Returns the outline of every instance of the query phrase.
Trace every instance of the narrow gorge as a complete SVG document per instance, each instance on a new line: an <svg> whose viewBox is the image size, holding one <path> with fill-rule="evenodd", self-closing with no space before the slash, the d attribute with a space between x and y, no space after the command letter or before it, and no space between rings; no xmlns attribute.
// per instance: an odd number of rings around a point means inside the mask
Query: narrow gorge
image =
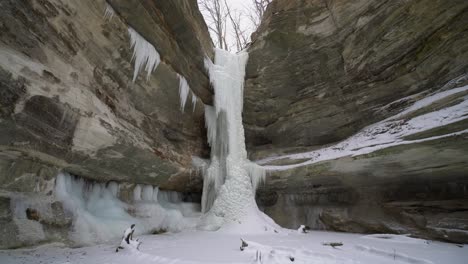
<svg viewBox="0 0 468 264"><path fill-rule="evenodd" d="M371 0L274 0L269 3L248 45L242 51L230 52L216 47L199 1L193 0L26 0L0 0L0 227L0 262L11 263L102 263L130 263L137 252L97 257L100 251L112 252L125 229L136 223L136 236L142 236L141 263L291 263L392 263L393 259L406 263L462 263L467 254L468 232L468 1L412 0L385 1ZM414 247L435 246L426 258ZM71 260L56 258L61 252L78 252ZM343 251L337 254L329 244L341 242ZM36 260L29 256L25 249L42 255ZM310 228L314 241L306 240ZM241 246L240 256L232 253Z"/></svg>

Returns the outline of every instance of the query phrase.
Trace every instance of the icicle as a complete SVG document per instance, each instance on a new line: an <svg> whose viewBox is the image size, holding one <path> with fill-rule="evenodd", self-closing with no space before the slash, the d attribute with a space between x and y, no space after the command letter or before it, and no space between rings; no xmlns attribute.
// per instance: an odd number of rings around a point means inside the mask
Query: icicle
<svg viewBox="0 0 468 264"><path fill-rule="evenodd" d="M141 196L143 201L153 201L153 194L154 190L153 186L149 185L145 185L142 190Z"/></svg>
<svg viewBox="0 0 468 264"><path fill-rule="evenodd" d="M159 202L164 204L171 203L181 203L183 199L182 195L183 194L178 192L172 191L159 191L158 194L158 200Z"/></svg>
<svg viewBox="0 0 468 264"><path fill-rule="evenodd" d="M112 19L115 14L115 12L113 8L107 3L106 2L106 7L104 15L104 18L109 21L112 20Z"/></svg>
<svg viewBox="0 0 468 264"><path fill-rule="evenodd" d="M142 197L145 202L137 202L130 204L121 201L114 196L118 184L114 182L109 182L106 187L105 184L86 180L61 172L57 177L55 183L55 198L61 202L67 215L72 217L72 225L69 231L70 240L82 245L92 244L96 242L117 241L124 230L132 224L137 224L139 233L145 233L162 228L172 231L179 231L183 228L193 227L196 222L183 217L182 212L189 215L196 214L197 208L192 205L186 206L179 203L182 199L182 194L169 194L170 199L177 202L171 209L167 210L154 201L159 189L150 185L145 185L142 191L142 185L136 185L133 193L135 201L140 201ZM25 212L28 204L13 201L16 217L26 218ZM52 213L50 209L39 207L34 204L34 208L39 210L45 216ZM23 215L16 214L18 208ZM24 228L28 233L32 230ZM38 222L27 220L33 223Z"/></svg>
<svg viewBox="0 0 468 264"><path fill-rule="evenodd" d="M130 36L131 44L131 48L133 48L133 53L132 60L134 60L134 67L133 82L135 82L137 76L140 71L140 69L144 67L147 74L147 80L148 80L152 72L156 69L160 62L160 56L154 46L146 40L137 32L133 28L129 27L128 32Z"/></svg>
<svg viewBox="0 0 468 264"><path fill-rule="evenodd" d="M248 162L246 168L248 172L251 179L252 184L254 193L256 191L260 183L264 183L265 182L266 174L266 170L262 167L252 162Z"/></svg>
<svg viewBox="0 0 468 264"><path fill-rule="evenodd" d="M192 98L193 112L195 112L197 100L198 100L197 96L192 92Z"/></svg>
<svg viewBox="0 0 468 264"><path fill-rule="evenodd" d="M185 105L189 94L190 89L186 79L181 75L177 74L179 78L179 93L180 99L181 111L184 112Z"/></svg>
<svg viewBox="0 0 468 264"><path fill-rule="evenodd" d="M134 189L133 194L133 200L136 201L141 201L141 185L137 184Z"/></svg>
<svg viewBox="0 0 468 264"><path fill-rule="evenodd" d="M211 76L212 69L214 68L214 65L210 58L207 56L205 56L204 61L204 66L206 71L209 76ZM211 81L211 78L210 79Z"/></svg>
<svg viewBox="0 0 468 264"><path fill-rule="evenodd" d="M207 137L208 143L210 146L214 146L216 138L216 132L217 126L216 128L217 122L217 118L216 113L213 107L208 105L205 105L205 125L207 129Z"/></svg>
<svg viewBox="0 0 468 264"><path fill-rule="evenodd" d="M158 199L159 187L155 186L157 187L154 187L153 193L153 197L152 198L154 202L158 202Z"/></svg>
<svg viewBox="0 0 468 264"><path fill-rule="evenodd" d="M119 184L113 181L112 181L110 182L109 182L107 187L110 191L114 197L117 197L119 192Z"/></svg>

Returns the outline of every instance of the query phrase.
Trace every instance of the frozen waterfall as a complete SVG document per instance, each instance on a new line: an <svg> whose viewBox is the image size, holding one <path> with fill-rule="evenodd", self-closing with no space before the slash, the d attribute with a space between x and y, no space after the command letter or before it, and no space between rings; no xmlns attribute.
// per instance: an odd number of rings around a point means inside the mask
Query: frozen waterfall
<svg viewBox="0 0 468 264"><path fill-rule="evenodd" d="M216 230L228 223L244 223L251 228L262 227L258 229L264 231L271 227L278 227L268 217L258 210L255 200L255 191L260 182L264 181L265 171L262 167L248 160L246 151L242 119L243 95L245 68L248 58L248 52L233 54L218 48L215 53L215 60L213 64L209 59L205 59L205 65L209 73L210 79L215 91L214 106L205 106L205 116L208 142L211 147L211 163L204 171L204 180L202 200L202 210L205 214L199 228L209 230Z"/></svg>

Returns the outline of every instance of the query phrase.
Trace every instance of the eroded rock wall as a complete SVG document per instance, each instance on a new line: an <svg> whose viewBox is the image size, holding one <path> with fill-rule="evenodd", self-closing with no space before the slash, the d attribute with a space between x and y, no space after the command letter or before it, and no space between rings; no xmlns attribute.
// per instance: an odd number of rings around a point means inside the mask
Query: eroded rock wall
<svg viewBox="0 0 468 264"><path fill-rule="evenodd" d="M109 180L125 181L158 185L165 184L170 188L179 190L197 188L196 184L190 187L190 180L178 180L177 176L190 178L191 156L208 156L208 148L206 144L203 120L203 102L210 103L211 93L203 63L205 56L212 56L212 44L202 17L198 10L196 1L178 1L167 3L140 1L111 1L114 11L112 16L104 17L106 7L112 7L104 1L2 1L1 6L0 78L1 84L0 156L3 160L16 159L40 161L85 177L102 181ZM128 29L130 25L159 51L162 62L147 81L143 72L132 82L133 66ZM184 112L180 111L179 94L179 79L176 74L184 76L188 81L192 91ZM194 108L190 99L193 92L197 97L197 103ZM0 175L3 180L8 175Z"/></svg>
<svg viewBox="0 0 468 264"><path fill-rule="evenodd" d="M258 193L258 204L279 224L292 228L304 223L316 229L371 233L409 233L420 237L466 243L468 239L468 215L466 211L468 180L467 146L466 91L466 74L468 70L468 37L466 33L468 17L468 1L377 1L313 0L299 1L277 0L270 5L249 49L250 57L247 69L244 108L244 124L249 155L253 159L314 151L317 155L306 158L281 157L262 164L272 168L268 174L266 185ZM353 156L341 156L339 151L347 151L346 144L335 145L370 125L380 122L388 118L393 119L386 128L370 131L366 140L372 140L384 132L390 134L388 142L375 143L390 145L365 154L359 153L359 143ZM440 123L450 115L451 107L465 105L465 118L461 115L457 122L439 126L402 138L404 145L395 146L391 134L398 133L413 120L441 116ZM422 100L436 91L449 91L454 88L461 89L458 93L436 100L419 109L396 117L398 113L416 103L424 105ZM308 162L314 159L322 160L318 162ZM328 159L321 156L332 154Z"/></svg>
<svg viewBox="0 0 468 264"><path fill-rule="evenodd" d="M191 156L209 157L203 118L203 103L210 104L212 93L204 67L204 58L213 56L213 47L206 25L195 1L123 1L85 0L81 1L57 0L46 1L40 0L23 1L8 0L0 2L0 195L1 199L0 218L3 241L0 247L15 247L65 239L71 222L49 223L43 217L36 221L25 217L13 222L10 206L15 196L42 202L53 217L60 218L60 203L56 204L53 193L55 176L62 170L87 179L105 183L111 180L129 185L146 184L183 192L201 192L201 178L192 172ZM161 57L161 63L147 80L145 72L141 72L133 84L134 63L132 59L133 50L130 46L129 26L156 48ZM189 98L184 112L180 110L178 74L186 78L190 87ZM44 214L40 207L29 215ZM50 208L58 208L55 215ZM192 103L192 93L197 104Z"/></svg>
<svg viewBox="0 0 468 264"><path fill-rule="evenodd" d="M468 51L467 38L468 3L462 0L446 1L413 0L409 1L345 0L277 0L270 4L260 27L254 34L247 69L244 108L244 119L247 144L253 158L267 156L260 151L278 152L290 149L312 148L340 141L352 135L362 128L394 114L396 109L376 111L381 107L394 101L423 91L434 90L467 71Z"/></svg>

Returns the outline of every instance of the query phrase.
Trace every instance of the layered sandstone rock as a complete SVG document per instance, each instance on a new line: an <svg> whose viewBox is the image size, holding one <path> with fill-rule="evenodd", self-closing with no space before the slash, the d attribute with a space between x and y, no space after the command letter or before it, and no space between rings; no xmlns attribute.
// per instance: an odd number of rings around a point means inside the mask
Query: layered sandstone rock
<svg viewBox="0 0 468 264"><path fill-rule="evenodd" d="M28 169L36 163L48 164L81 176L102 181L114 180L166 186L181 191L200 187L190 181L191 156L207 156L209 151L206 144L203 120L203 102L210 104L211 92L203 64L203 58L212 56L212 44L205 24L195 1L172 2L124 1L110 1L111 6L104 1L3 1L1 7L0 78L1 82L0 117L0 155L1 169L14 167L16 175L1 174L0 182L12 182L6 179L26 173L39 174ZM147 81L143 72L132 83L133 65L128 30L130 26L158 50L162 61ZM189 99L184 113L180 110L179 95L179 80L177 73L185 77L197 99L194 107ZM112 16L104 16L106 8L112 10Z"/></svg>
<svg viewBox="0 0 468 264"><path fill-rule="evenodd" d="M259 192L258 203L280 224L293 228L305 223L313 228L353 232L410 233L416 236L459 242L468 242L466 203L468 183L468 157L466 108L466 81L464 75L468 70L468 3L464 1L432 1L422 0L400 1L346 0L304 1L276 0L270 5L249 49L250 57L247 69L244 108L244 124L249 155L254 159L278 156L263 164L272 168L263 190ZM394 118L388 128L370 131L368 141L384 133L400 133L399 126L406 127L418 118L441 115L441 125L454 106L460 106L460 117L452 122L394 140L404 141L403 145L392 143L368 154L359 154L359 146L354 153L341 156L340 152L349 151L344 144L336 144L358 133L361 129L389 118L436 92L451 91L460 88L458 93L434 101L417 110ZM315 151L317 156L304 158L300 155L280 157L285 154ZM325 148L335 153L329 158L323 158Z"/></svg>
<svg viewBox="0 0 468 264"><path fill-rule="evenodd" d="M210 104L212 94L204 67L204 57L212 57L213 47L204 21L195 1L117 1L92 0L74 1L59 0L45 1L41 0L23 1L8 0L0 2L0 216L2 240L0 247L10 248L66 239L71 224L69 216L65 216L60 203L55 201L53 193L55 176L61 170L98 182L117 181L130 188L136 184L147 184L178 191L201 191L201 179L192 172L191 156L207 157L210 153L206 141L203 117L203 103ZM160 53L161 63L147 80L145 71L132 83L134 69L130 44L129 26L137 32ZM191 89L184 113L180 108L178 74L186 78ZM29 208L22 208L20 204L30 204ZM196 106L192 102L192 94L195 98Z"/></svg>

